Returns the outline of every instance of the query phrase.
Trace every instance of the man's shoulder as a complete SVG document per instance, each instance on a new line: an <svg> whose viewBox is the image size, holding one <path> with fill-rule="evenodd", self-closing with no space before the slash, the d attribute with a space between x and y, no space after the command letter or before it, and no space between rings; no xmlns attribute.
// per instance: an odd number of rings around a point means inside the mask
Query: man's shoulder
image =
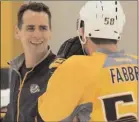
<svg viewBox="0 0 139 122"><path fill-rule="evenodd" d="M62 65L63 66L64 64L64 67L68 67L70 64L70 66L75 65L78 63L79 64L78 60L79 61L80 59L80 62L82 58L81 57L83 56L71 56L71 57L67 59L63 58L57 58L51 63L49 67L50 69L55 68L57 68L61 66Z"/></svg>
<svg viewBox="0 0 139 122"><path fill-rule="evenodd" d="M56 60L52 63L51 64L49 67L50 70L55 71L57 68L58 73L59 71L63 73L63 72L68 73L66 72L70 73L74 73L73 72L77 73L78 72L82 72L83 70L88 71L88 70L90 71L91 69L92 73L94 73L99 69L100 69L102 64L103 64L104 61L100 60L101 61L98 61L98 57L94 56L77 55L76 55L72 56L67 59L61 58L54 59ZM95 69L97 70L94 70Z"/></svg>
<svg viewBox="0 0 139 122"><path fill-rule="evenodd" d="M72 56L69 58L63 61L62 65L60 66L62 69L77 70L84 69L88 69L91 65L91 68L94 64L95 66L96 59L94 60L95 57L93 56L77 55L73 55L75 56Z"/></svg>
<svg viewBox="0 0 139 122"><path fill-rule="evenodd" d="M67 65L78 65L76 66L81 65L87 62L89 58L89 56L81 55L76 55L72 56L69 58L64 62L66 66Z"/></svg>

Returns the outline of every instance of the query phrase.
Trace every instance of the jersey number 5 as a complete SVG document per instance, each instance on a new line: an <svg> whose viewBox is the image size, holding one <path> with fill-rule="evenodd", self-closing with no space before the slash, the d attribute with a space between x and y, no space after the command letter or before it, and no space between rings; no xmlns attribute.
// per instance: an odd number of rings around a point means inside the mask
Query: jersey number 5
<svg viewBox="0 0 139 122"><path fill-rule="evenodd" d="M124 122L128 121L129 122L137 122L137 121L136 117L132 114L130 114L123 116L118 117L117 109L117 105L118 103L121 104L127 104L129 105L135 102L131 93L125 93L127 94L114 95L102 97L101 98L103 105L104 112L106 120L107 121L118 122L122 122L120 121Z"/></svg>

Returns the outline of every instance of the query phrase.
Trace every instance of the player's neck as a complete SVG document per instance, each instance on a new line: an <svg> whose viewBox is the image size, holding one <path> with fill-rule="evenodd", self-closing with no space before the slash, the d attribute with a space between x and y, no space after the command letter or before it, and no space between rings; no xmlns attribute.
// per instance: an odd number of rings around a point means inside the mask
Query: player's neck
<svg viewBox="0 0 139 122"><path fill-rule="evenodd" d="M112 52L116 52L117 50L117 44L105 44L97 45L93 43L91 42L93 41L86 41L88 42L84 45L85 51L88 55L92 55L92 53L96 51L98 49L106 49Z"/></svg>
<svg viewBox="0 0 139 122"><path fill-rule="evenodd" d="M117 44L104 44L102 45L98 45L97 48L107 49L108 50L112 52L116 52L117 50Z"/></svg>

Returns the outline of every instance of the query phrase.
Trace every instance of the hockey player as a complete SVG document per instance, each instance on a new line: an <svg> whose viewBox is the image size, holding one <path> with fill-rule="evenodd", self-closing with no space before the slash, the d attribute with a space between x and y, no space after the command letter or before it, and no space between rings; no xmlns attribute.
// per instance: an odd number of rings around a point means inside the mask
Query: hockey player
<svg viewBox="0 0 139 122"><path fill-rule="evenodd" d="M117 49L117 44L121 39L121 35L125 21L125 16L121 5L119 1L89 1L81 8L80 13L79 28L80 32L78 33L82 36L80 39L82 46L84 50L88 56L73 56L66 60L61 62L62 63L53 74L48 83L47 90L39 99L39 104L38 108L40 115L44 121L73 121L86 122L91 121L95 122L102 121L102 122L106 121L117 122L124 121L133 122L133 121L137 122L137 87L138 75L137 56L131 56Z"/></svg>

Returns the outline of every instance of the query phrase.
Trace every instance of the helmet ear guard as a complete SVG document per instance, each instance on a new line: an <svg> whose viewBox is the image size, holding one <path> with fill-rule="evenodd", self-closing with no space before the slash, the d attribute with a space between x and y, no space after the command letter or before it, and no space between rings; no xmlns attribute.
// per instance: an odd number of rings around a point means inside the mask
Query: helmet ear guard
<svg viewBox="0 0 139 122"><path fill-rule="evenodd" d="M84 37L81 37L80 30L80 29L84 27L84 21L80 19L78 19L77 22L77 33L79 37L81 44L84 45L85 44L87 40L86 39L85 33L84 32ZM84 38L84 42L83 39L82 38Z"/></svg>
<svg viewBox="0 0 139 122"><path fill-rule="evenodd" d="M81 44L84 55L87 55L85 51L83 46L87 41L85 35L83 36L85 37L82 37L80 33L80 29L84 27L84 21L78 18L77 23L77 33ZM84 38L84 42L83 39L81 38Z"/></svg>

